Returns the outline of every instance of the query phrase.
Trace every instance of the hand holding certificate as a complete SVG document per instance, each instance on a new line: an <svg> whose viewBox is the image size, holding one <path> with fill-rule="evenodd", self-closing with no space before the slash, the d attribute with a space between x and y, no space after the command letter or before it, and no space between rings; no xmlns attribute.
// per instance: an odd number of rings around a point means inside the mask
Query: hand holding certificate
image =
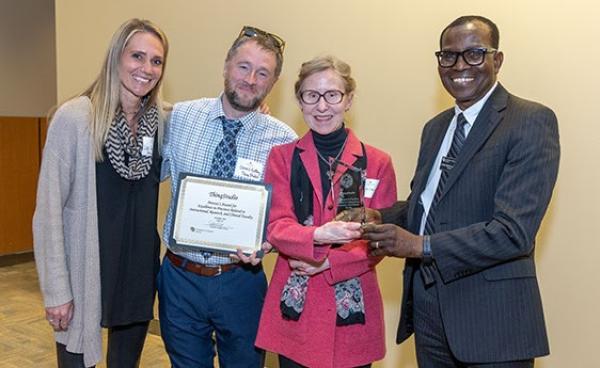
<svg viewBox="0 0 600 368"><path fill-rule="evenodd" d="M239 181L198 176L190 174L180 174L178 190L170 241L172 246L192 247L201 250L235 253L239 247L243 253L250 254L256 251L260 253L266 230L271 190L270 186L262 183Z"/></svg>

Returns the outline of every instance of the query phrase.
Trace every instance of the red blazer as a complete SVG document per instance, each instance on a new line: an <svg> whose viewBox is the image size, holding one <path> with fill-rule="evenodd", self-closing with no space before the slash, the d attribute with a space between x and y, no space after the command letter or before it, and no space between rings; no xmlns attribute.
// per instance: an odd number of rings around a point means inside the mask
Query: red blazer
<svg viewBox="0 0 600 368"><path fill-rule="evenodd" d="M268 239L279 252L261 316L256 346L285 356L301 364L312 368L325 367L353 367L367 364L383 358L385 354L385 338L382 300L374 266L382 259L369 257L366 242L358 240L338 248L313 244L313 234L316 227L333 219L337 208L328 209L331 202L330 193L324 200L322 190L317 154L310 131L300 140L273 148L267 162L265 181L273 186L273 197L268 228ZM291 258L312 262L324 260L327 256L331 268L310 278L304 309L298 321L284 320L280 308L280 297L284 286L291 272L288 261ZM373 208L385 208L396 202L396 185L394 169L389 155L373 147L365 145L367 160L367 178L380 180L371 198L365 198L366 206ZM296 146L301 150L300 157L306 169L314 190L314 226L304 226L299 224L294 212L290 186L290 176L293 153ZM365 307L365 324L356 324L336 327L336 308L333 284L359 276L363 290ZM361 143L349 128L348 139L340 160L346 163L352 163L363 154ZM334 180L335 199L337 199L340 186L339 179L346 169L339 165Z"/></svg>

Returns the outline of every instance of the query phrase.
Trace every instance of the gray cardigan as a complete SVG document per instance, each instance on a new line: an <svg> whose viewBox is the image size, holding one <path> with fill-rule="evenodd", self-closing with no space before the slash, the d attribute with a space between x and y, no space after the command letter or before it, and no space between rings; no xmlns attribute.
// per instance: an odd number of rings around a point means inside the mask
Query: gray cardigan
<svg viewBox="0 0 600 368"><path fill-rule="evenodd" d="M74 300L74 315L67 331L54 333L57 342L66 345L68 352L83 353L85 367L96 365L102 359L100 273L95 164L89 127L91 108L91 103L88 97L78 97L67 102L57 110L48 131L39 177L36 207L33 219L34 251L41 289L46 307L58 306Z"/></svg>

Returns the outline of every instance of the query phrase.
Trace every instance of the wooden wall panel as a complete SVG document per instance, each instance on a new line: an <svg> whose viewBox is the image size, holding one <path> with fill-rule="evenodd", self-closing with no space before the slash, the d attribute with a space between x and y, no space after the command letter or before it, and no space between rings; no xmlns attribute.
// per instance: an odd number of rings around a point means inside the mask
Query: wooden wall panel
<svg viewBox="0 0 600 368"><path fill-rule="evenodd" d="M48 121L46 117L42 117L44 118L39 118L39 151L40 165L41 163L41 158L43 150L43 149L46 139L48 127Z"/></svg>
<svg viewBox="0 0 600 368"><path fill-rule="evenodd" d="M31 221L35 205L35 197L38 173L40 164L40 118L0 117L0 255L23 252L32 250L32 242Z"/></svg>

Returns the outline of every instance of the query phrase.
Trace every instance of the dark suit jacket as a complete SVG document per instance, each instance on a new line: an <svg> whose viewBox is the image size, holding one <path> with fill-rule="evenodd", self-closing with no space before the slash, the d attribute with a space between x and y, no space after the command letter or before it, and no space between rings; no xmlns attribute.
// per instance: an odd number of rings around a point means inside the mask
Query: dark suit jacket
<svg viewBox="0 0 600 368"><path fill-rule="evenodd" d="M560 154L557 121L553 112L546 107L511 95L499 84L479 114L457 159L456 165L450 173L442 196L436 208L436 233L431 236L432 254L442 282L437 283L441 312L450 348L459 360L467 362L487 362L525 359L548 354L549 350L534 261L535 237L551 197L557 174ZM382 211L384 222L396 223L418 234L421 219L417 214L419 196L424 189L434 161L455 110L448 109L429 121L424 128L416 170L411 186L411 194L407 202L398 203L394 208ZM411 286L418 264L418 260L408 259L404 272L404 289L401 318L397 334L397 343L402 342L412 334Z"/></svg>

